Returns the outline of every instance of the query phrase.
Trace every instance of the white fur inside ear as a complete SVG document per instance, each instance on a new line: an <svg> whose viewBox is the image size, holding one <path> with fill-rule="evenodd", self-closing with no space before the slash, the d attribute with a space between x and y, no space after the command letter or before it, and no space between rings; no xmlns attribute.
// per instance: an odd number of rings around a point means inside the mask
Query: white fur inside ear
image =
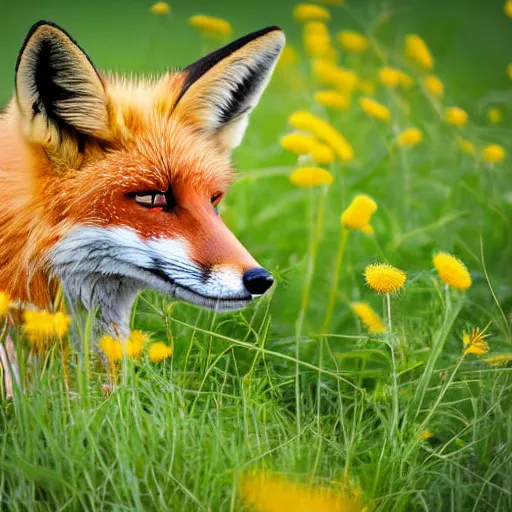
<svg viewBox="0 0 512 512"><path fill-rule="evenodd" d="M201 128L215 135L223 146L229 149L237 147L241 142L249 122L249 115L258 103L269 81L285 42L284 34L279 29L251 34L239 40L240 46L235 50L227 50L230 45L199 61L198 70L208 65L208 61L216 62L207 71L201 74L188 88L180 101L178 110L185 118L190 119ZM194 64L187 69L190 77L197 72ZM236 46L237 42L231 44Z"/></svg>
<svg viewBox="0 0 512 512"><path fill-rule="evenodd" d="M73 128L84 134L107 138L108 130L108 117L105 91L101 80L94 67L83 52L64 31L52 25L41 24L28 36L19 58L16 75L16 93L17 101L24 123L24 133L37 143L51 143L54 139L61 140L59 133Z"/></svg>
<svg viewBox="0 0 512 512"><path fill-rule="evenodd" d="M228 148L233 149L237 147L241 144L247 128L249 124L249 115L243 115L237 120L235 120L220 129L218 133L219 137L219 141L221 145Z"/></svg>

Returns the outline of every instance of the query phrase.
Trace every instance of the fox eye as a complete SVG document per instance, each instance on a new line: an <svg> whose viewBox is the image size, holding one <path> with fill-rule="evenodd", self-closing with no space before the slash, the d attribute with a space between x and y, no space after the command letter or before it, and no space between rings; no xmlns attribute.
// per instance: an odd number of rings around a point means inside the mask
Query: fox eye
<svg viewBox="0 0 512 512"><path fill-rule="evenodd" d="M137 204L147 208L158 208L166 210L170 210L174 208L175 204L171 189L166 192L156 191L146 191L138 193L130 193L126 196L133 198Z"/></svg>
<svg viewBox="0 0 512 512"><path fill-rule="evenodd" d="M214 207L218 206L218 205L222 199L223 195L224 194L220 192L216 194L214 194L211 198L211 202Z"/></svg>

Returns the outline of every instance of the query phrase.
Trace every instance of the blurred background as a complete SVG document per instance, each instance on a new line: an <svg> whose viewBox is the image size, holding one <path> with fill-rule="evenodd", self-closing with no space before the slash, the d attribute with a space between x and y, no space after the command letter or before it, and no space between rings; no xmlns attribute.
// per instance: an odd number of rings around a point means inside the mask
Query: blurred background
<svg viewBox="0 0 512 512"><path fill-rule="evenodd" d="M157 73L169 68L184 66L200 56L198 45L189 43L197 32L186 23L190 16L201 13L224 18L233 24L234 38L267 25L277 24L283 27L291 42L299 43L301 27L291 19L294 0L202 0L176 0L172 3L172 14L167 19L148 15L152 3L139 0L99 0L77 1L47 0L43 2L36 0L1 0L0 5L0 103L5 103L12 94L14 69L18 51L31 24L41 19L46 19L60 24L79 42L99 68L132 73ZM506 74L506 64L512 60L512 21L503 15L503 2L499 0L396 0L392 1L356 0L348 3L344 10L333 9L333 26L358 29L367 26L377 13L388 12L391 17L378 34L383 43L400 45L404 34L410 32L418 33L427 41L438 63L437 72L442 76L449 90L457 90L459 101L472 102L490 90L509 89L509 80Z"/></svg>

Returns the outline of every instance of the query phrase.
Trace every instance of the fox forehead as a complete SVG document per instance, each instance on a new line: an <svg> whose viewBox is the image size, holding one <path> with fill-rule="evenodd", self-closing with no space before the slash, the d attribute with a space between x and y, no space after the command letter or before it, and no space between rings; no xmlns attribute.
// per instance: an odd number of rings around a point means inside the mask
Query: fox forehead
<svg viewBox="0 0 512 512"><path fill-rule="evenodd" d="M160 80L143 79L131 80L121 77L109 77L105 85L108 101L111 136L109 151L102 155L104 176L108 178L120 178L136 189L143 187L165 190L169 185L181 184L197 189L223 191L231 184L233 171L229 152L223 150L219 143L192 123L187 123L173 113L182 88L183 74L177 73L164 75ZM107 170L113 167L114 176Z"/></svg>

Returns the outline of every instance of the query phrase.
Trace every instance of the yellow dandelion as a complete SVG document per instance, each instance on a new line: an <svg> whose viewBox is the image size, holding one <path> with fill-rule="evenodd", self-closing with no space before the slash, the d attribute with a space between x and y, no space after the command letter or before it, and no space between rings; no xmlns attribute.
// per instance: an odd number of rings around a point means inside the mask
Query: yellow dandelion
<svg viewBox="0 0 512 512"><path fill-rule="evenodd" d="M500 124L503 118L503 113L499 108L495 107L492 107L494 108L490 108L487 112L487 117L490 123L493 124Z"/></svg>
<svg viewBox="0 0 512 512"><path fill-rule="evenodd" d="M425 90L433 96L438 97L442 97L444 94L444 86L441 80L437 76L433 75L428 75L422 79L422 83Z"/></svg>
<svg viewBox="0 0 512 512"><path fill-rule="evenodd" d="M306 167L294 169L290 175L289 180L295 185L301 187L311 187L325 185L329 185L333 183L334 179L331 173L319 167Z"/></svg>
<svg viewBox="0 0 512 512"><path fill-rule="evenodd" d="M512 18L512 0L507 0L504 6L504 12L507 17Z"/></svg>
<svg viewBox="0 0 512 512"><path fill-rule="evenodd" d="M490 144L485 147L482 152L482 156L485 161L491 163L498 163L502 161L505 157L505 151L501 145L495 144Z"/></svg>
<svg viewBox="0 0 512 512"><path fill-rule="evenodd" d="M407 277L404 272L388 264L382 264L380 263L367 266L364 273L367 285L378 293L385 294L398 292L405 284Z"/></svg>
<svg viewBox="0 0 512 512"><path fill-rule="evenodd" d="M468 115L466 111L459 107L451 107L446 109L445 114L445 120L450 124L456 126L463 126L467 123L468 119Z"/></svg>
<svg viewBox="0 0 512 512"><path fill-rule="evenodd" d="M433 257L433 262L436 269L442 282L451 287L461 290L466 290L471 286L472 280L467 268L461 260L454 256L445 252L439 252Z"/></svg>
<svg viewBox="0 0 512 512"><path fill-rule="evenodd" d="M471 141L464 139L461 137L457 137L457 143L459 147L461 150L469 155L474 155L476 154L476 150L474 145Z"/></svg>
<svg viewBox="0 0 512 512"><path fill-rule="evenodd" d="M158 2L154 4L153 5L150 10L152 14L163 16L165 16L169 15L171 10L171 6L166 2Z"/></svg>
<svg viewBox="0 0 512 512"><path fill-rule="evenodd" d="M429 430L424 430L418 436L420 440L427 440L433 437L433 433Z"/></svg>
<svg viewBox="0 0 512 512"><path fill-rule="evenodd" d="M164 360L168 358L172 355L173 351L172 347L169 346L164 343L160 342L152 343L149 349L149 359L153 362L159 362Z"/></svg>
<svg viewBox="0 0 512 512"><path fill-rule="evenodd" d="M122 346L120 341L116 339L109 335L105 335L100 338L99 343L100 348L105 354L109 362L114 362L118 361L122 359Z"/></svg>
<svg viewBox="0 0 512 512"><path fill-rule="evenodd" d="M297 63L299 58L296 49L292 45L286 44L282 51L281 55L278 62L277 67L278 70L287 70L294 67Z"/></svg>
<svg viewBox="0 0 512 512"><path fill-rule="evenodd" d="M362 109L367 115L383 121L388 121L391 115L389 109L385 106L373 99L368 97L362 97L358 100Z"/></svg>
<svg viewBox="0 0 512 512"><path fill-rule="evenodd" d="M412 77L406 73L402 71L400 71L399 86L403 89L407 90L411 88L414 84L414 81Z"/></svg>
<svg viewBox="0 0 512 512"><path fill-rule="evenodd" d="M33 348L39 351L43 351L50 346L55 334L54 319L53 315L49 312L45 310L43 311L29 310L24 312L24 322L23 329L27 336Z"/></svg>
<svg viewBox="0 0 512 512"><path fill-rule="evenodd" d="M315 162L323 164L333 163L335 157L334 152L331 147L318 141L313 135L297 132L283 136L280 141L281 146L289 151L299 155L309 154Z"/></svg>
<svg viewBox="0 0 512 512"><path fill-rule="evenodd" d="M9 297L6 293L2 292L0 292L0 318L5 317L7 314L10 306L10 302L11 302Z"/></svg>
<svg viewBox="0 0 512 512"><path fill-rule="evenodd" d="M512 80L512 64L508 64L507 67L507 74L510 80Z"/></svg>
<svg viewBox="0 0 512 512"><path fill-rule="evenodd" d="M362 504L358 496L347 492L343 493L328 487L315 486L292 482L282 475L274 473L258 473L252 472L242 476L240 480L240 494L246 506L255 512L282 512L286 510L297 512L358 512L362 510Z"/></svg>
<svg viewBox="0 0 512 512"><path fill-rule="evenodd" d="M342 161L348 161L352 159L354 155L352 148L346 139L333 127L327 122L306 111L298 111L290 116L289 121L291 125L298 129L307 131L313 133L321 140L331 147Z"/></svg>
<svg viewBox="0 0 512 512"><path fill-rule="evenodd" d="M54 332L56 336L60 338L64 337L67 333L69 329L69 325L71 324L72 320L70 316L62 312L58 312L53 315L53 322Z"/></svg>
<svg viewBox="0 0 512 512"><path fill-rule="evenodd" d="M470 354L480 355L485 354L489 351L489 345L484 339L490 336L490 334L485 334L485 328L483 331L478 328L473 328L470 333L464 331L462 339L463 342L464 352L465 355Z"/></svg>
<svg viewBox="0 0 512 512"><path fill-rule="evenodd" d="M360 53L365 51L369 46L369 41L367 37L359 33L354 31L346 30L339 32L337 38L341 47L345 50L349 52L356 53Z"/></svg>
<svg viewBox="0 0 512 512"><path fill-rule="evenodd" d="M370 80L362 79L364 80L360 80L358 86L358 90L369 96L371 96L375 93L376 87L375 83Z"/></svg>
<svg viewBox="0 0 512 512"><path fill-rule="evenodd" d="M408 34L405 39L405 53L408 58L426 70L430 70L434 67L434 62L431 54L424 40L416 34Z"/></svg>
<svg viewBox="0 0 512 512"><path fill-rule="evenodd" d="M402 147L408 147L416 145L421 142L423 137L422 133L419 129L415 128L409 128L400 133L397 139L397 144Z"/></svg>
<svg viewBox="0 0 512 512"><path fill-rule="evenodd" d="M127 357L136 359L142 354L145 345L148 339L146 334L140 330L132 331L128 340L124 345L125 352Z"/></svg>
<svg viewBox="0 0 512 512"><path fill-rule="evenodd" d="M385 332L385 327L377 313L373 310L369 304L362 302L355 302L350 305L353 311L367 327L370 334L379 333Z"/></svg>
<svg viewBox="0 0 512 512"><path fill-rule="evenodd" d="M394 88L398 86L400 82L401 75L401 71L397 69L390 67L384 67L379 70L378 74L378 78L382 85L389 88Z"/></svg>
<svg viewBox="0 0 512 512"><path fill-rule="evenodd" d="M340 110L345 110L349 108L350 104L350 98L346 95L334 90L324 90L316 93L314 97L316 102L328 107Z"/></svg>
<svg viewBox="0 0 512 512"><path fill-rule="evenodd" d="M499 354L488 358L484 358L485 363L486 362L492 366L497 367L501 367L508 366L508 363L512 362L512 353L506 353L504 354Z"/></svg>
<svg viewBox="0 0 512 512"><path fill-rule="evenodd" d="M189 20L189 24L193 27L197 28L203 36L213 39L228 39L232 34L232 28L230 23L226 20L219 18L203 15L194 15Z"/></svg>
<svg viewBox="0 0 512 512"><path fill-rule="evenodd" d="M376 202L369 196L364 194L359 194L353 199L351 203L343 212L340 219L342 225L347 228L360 230L368 234L372 215L376 212L378 207Z"/></svg>
<svg viewBox="0 0 512 512"><path fill-rule="evenodd" d="M299 4L294 8L293 15L294 19L298 21L303 23L311 21L326 21L330 20L331 16L328 10L320 6L313 4Z"/></svg>

